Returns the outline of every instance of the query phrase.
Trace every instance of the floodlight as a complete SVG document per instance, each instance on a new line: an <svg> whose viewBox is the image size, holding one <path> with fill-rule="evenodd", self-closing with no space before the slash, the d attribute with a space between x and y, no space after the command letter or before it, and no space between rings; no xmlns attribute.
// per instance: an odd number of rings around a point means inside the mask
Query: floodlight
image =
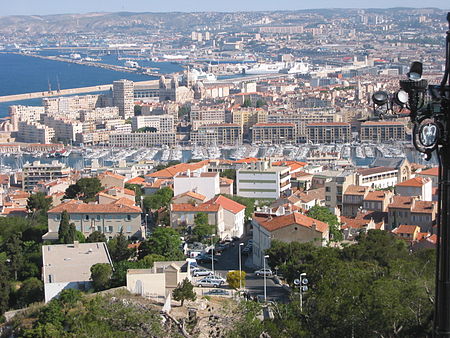
<svg viewBox="0 0 450 338"><path fill-rule="evenodd" d="M372 96L372 100L374 104L378 106L382 106L386 104L388 101L388 97L389 99L388 93L384 91L376 91Z"/></svg>
<svg viewBox="0 0 450 338"><path fill-rule="evenodd" d="M411 64L410 71L407 73L409 81L410 80L417 81L421 80L423 71L423 64L420 62L419 62L416 61Z"/></svg>

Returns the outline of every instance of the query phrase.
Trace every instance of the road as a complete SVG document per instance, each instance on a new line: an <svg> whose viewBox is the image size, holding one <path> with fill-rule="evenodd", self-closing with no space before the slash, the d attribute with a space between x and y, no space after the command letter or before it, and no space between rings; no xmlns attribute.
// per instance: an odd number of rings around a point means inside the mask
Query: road
<svg viewBox="0 0 450 338"><path fill-rule="evenodd" d="M235 241L235 246L230 245L221 255L214 256L219 260L214 265L215 274L219 275L225 278L229 270L239 270L239 243ZM244 267L244 263L248 256L242 255L242 263L243 271L247 272L246 279L246 289L252 297L259 295L264 295L264 277L259 277L254 274L254 270ZM274 282L273 278L266 278L267 288L267 299L281 302L287 302L289 298L289 292ZM199 265L207 269L211 269L211 263L205 263Z"/></svg>

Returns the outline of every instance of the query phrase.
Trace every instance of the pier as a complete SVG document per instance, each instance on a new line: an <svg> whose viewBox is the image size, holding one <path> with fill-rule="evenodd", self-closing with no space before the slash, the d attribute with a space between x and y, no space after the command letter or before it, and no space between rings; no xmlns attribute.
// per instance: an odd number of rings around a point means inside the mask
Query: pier
<svg viewBox="0 0 450 338"><path fill-rule="evenodd" d="M40 98L70 95L82 94L87 93L107 91L112 89L112 84L104 84L106 85L101 85L86 87L48 91L36 92L20 94L10 95L4 96L0 96L0 102L9 102ZM144 85L157 85L159 80L150 80L148 81L144 81L134 82L135 84Z"/></svg>

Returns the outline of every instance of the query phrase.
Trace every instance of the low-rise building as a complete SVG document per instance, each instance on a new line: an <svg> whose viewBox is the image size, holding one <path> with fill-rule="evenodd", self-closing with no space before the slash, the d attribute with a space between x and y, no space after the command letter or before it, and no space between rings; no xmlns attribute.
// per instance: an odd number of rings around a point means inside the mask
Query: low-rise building
<svg viewBox="0 0 450 338"><path fill-rule="evenodd" d="M193 191L200 194L204 195L208 200L214 197L220 193L220 186L219 173L209 172L192 172L189 170L182 173L177 174L174 178L174 194L177 195L190 191Z"/></svg>
<svg viewBox="0 0 450 338"><path fill-rule="evenodd" d="M306 129L307 141L315 144L332 143L347 143L351 142L352 138L351 133L351 128L349 123L340 122L326 123L322 123L311 123L306 125Z"/></svg>
<svg viewBox="0 0 450 338"><path fill-rule="evenodd" d="M355 217L358 212L363 206L363 201L369 192L369 187L354 185L349 185L345 191L343 197L343 204L342 215L348 217Z"/></svg>
<svg viewBox="0 0 450 338"><path fill-rule="evenodd" d="M195 144L208 145L237 145L242 144L242 129L239 125L235 124L213 124L211 125L207 125L199 126L197 130L191 132L191 143Z"/></svg>
<svg viewBox="0 0 450 338"><path fill-rule="evenodd" d="M329 229L327 224L309 217L298 212L294 212L288 215L273 217L254 217L252 221L253 229L253 264L257 266L263 266L265 251L270 248L272 240L278 240L286 243L295 242L305 243L309 242L320 247L327 244L329 237Z"/></svg>
<svg viewBox="0 0 450 338"><path fill-rule="evenodd" d="M23 173L22 188L26 191L32 191L38 183L68 178L70 173L70 169L66 165L55 160L50 163L42 163L39 161L35 161L32 163L25 163L23 167Z"/></svg>
<svg viewBox="0 0 450 338"><path fill-rule="evenodd" d="M170 146L174 146L176 143L176 133L168 133L148 132L138 133L111 134L109 137L109 142L110 146L117 147L149 147L166 145Z"/></svg>
<svg viewBox="0 0 450 338"><path fill-rule="evenodd" d="M432 201L421 201L415 196L394 196L392 203L389 204L388 209L388 217L389 221L388 226L389 226L388 230L393 230L402 224L415 225L420 226L421 232L432 232L432 228L436 221L437 207L437 203Z"/></svg>
<svg viewBox="0 0 450 338"><path fill-rule="evenodd" d="M382 212L386 212L388 206L392 201L394 193L388 190L384 191L372 191L367 194L364 198L362 206L364 210L369 210Z"/></svg>
<svg viewBox="0 0 450 338"><path fill-rule="evenodd" d="M360 141L377 142L377 143L398 140L405 140L406 136L405 126L403 122L389 121L369 121L361 124L360 137Z"/></svg>
<svg viewBox="0 0 450 338"><path fill-rule="evenodd" d="M419 196L421 200L426 201L432 201L432 180L427 177L415 177L397 184L395 187L396 194L403 196Z"/></svg>
<svg viewBox="0 0 450 338"><path fill-rule="evenodd" d="M393 187L397 184L398 180L398 169L387 167L373 167L375 168L359 169L357 171L357 177L358 185L363 186L367 186L375 189L379 189L384 188Z"/></svg>
<svg viewBox="0 0 450 338"><path fill-rule="evenodd" d="M44 294L46 303L58 296L60 292L66 289L77 289L87 291L92 288L91 273L90 269L94 265L100 263L112 265L112 261L110 257L106 243L102 242L98 243L78 243L77 241L72 244L42 245L42 258L43 262L42 271L42 277L44 284Z"/></svg>
<svg viewBox="0 0 450 338"><path fill-rule="evenodd" d="M255 143L281 144L288 143L296 143L297 141L296 128L294 124L290 123L257 123L251 127L252 133L252 142Z"/></svg>

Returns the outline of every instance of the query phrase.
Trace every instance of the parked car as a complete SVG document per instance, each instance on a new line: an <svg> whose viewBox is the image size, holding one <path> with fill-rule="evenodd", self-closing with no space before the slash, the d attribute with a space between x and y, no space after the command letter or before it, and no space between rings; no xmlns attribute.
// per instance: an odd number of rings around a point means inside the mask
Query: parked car
<svg viewBox="0 0 450 338"><path fill-rule="evenodd" d="M196 286L201 287L218 287L222 285L224 283L218 282L218 281L205 278L201 279L202 280L197 281Z"/></svg>
<svg viewBox="0 0 450 338"><path fill-rule="evenodd" d="M212 256L210 255L204 254L206 255L200 255L195 258L198 263L211 263ZM217 258L214 257L213 261L216 262L218 261Z"/></svg>
<svg viewBox="0 0 450 338"><path fill-rule="evenodd" d="M219 276L215 275L212 275L212 274L208 276L203 279L213 280L218 282L222 284L224 284L226 281L227 280Z"/></svg>
<svg viewBox="0 0 450 338"><path fill-rule="evenodd" d="M265 268L267 269L263 269L257 270L254 272L256 276L272 276L273 274L272 270Z"/></svg>
<svg viewBox="0 0 450 338"><path fill-rule="evenodd" d="M213 289L215 290L211 290L206 293L206 294L211 295L229 295L229 292L227 290L221 289Z"/></svg>
<svg viewBox="0 0 450 338"><path fill-rule="evenodd" d="M206 269L202 269L198 268L192 271L192 275L195 277L204 276L210 276L214 273L211 271Z"/></svg>

